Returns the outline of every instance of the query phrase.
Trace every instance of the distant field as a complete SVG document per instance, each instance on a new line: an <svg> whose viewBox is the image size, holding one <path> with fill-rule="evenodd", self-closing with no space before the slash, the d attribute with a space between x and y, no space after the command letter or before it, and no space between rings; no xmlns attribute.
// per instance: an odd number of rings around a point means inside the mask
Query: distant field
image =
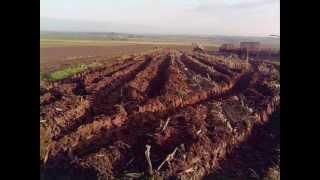
<svg viewBox="0 0 320 180"><path fill-rule="evenodd" d="M41 72L48 73L75 65L92 63L93 62L101 62L112 61L112 59L115 59L120 56L124 56L133 54L146 52L152 50L156 48L173 48L185 51L190 51L192 48L191 43L179 42L173 42L155 41L151 42L141 40L137 41L105 40L80 40L72 39L74 40L66 39L40 39L40 64ZM214 45L207 45L208 50L213 50L218 48Z"/></svg>
<svg viewBox="0 0 320 180"><path fill-rule="evenodd" d="M42 72L47 73L54 71L74 65L91 63L93 62L106 61L115 57L123 56L150 50L151 50L155 47L148 45L134 45L124 44L122 45L109 45L101 46L103 45L97 46L90 45L74 46L59 46L43 48L40 49L40 67Z"/></svg>
<svg viewBox="0 0 320 180"><path fill-rule="evenodd" d="M41 48L58 47L78 46L114 46L129 45L127 44L134 45L180 45L184 46L189 45L191 44L186 42L164 41L154 41L134 40L128 40L130 41L124 40L73 40L53 39L41 39L40 42L40 46Z"/></svg>

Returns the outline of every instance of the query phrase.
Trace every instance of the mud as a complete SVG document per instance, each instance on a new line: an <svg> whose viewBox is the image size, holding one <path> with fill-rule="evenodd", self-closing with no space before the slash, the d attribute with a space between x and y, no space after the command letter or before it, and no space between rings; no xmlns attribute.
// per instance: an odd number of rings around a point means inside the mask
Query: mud
<svg viewBox="0 0 320 180"><path fill-rule="evenodd" d="M277 68L261 62L249 63L239 60L228 62L206 54L189 54L175 50L167 50L132 59L113 65L113 69L104 68L62 81L54 87L42 93L40 106L42 113L41 132L44 132L41 138L45 150L43 160L43 167L48 176L53 173L77 178L77 174L88 179L114 179L127 177L133 173L137 177L155 176L167 179L201 179L219 168L219 163L239 145L245 142L251 134L255 126L264 126L280 103L280 76ZM150 147L150 156L146 157L146 146ZM152 168L148 162L150 157Z"/></svg>

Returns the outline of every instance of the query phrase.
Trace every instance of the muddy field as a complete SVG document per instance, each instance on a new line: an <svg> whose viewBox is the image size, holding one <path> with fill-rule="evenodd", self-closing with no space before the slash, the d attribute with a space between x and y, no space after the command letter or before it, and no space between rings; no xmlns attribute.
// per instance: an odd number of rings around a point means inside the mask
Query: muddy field
<svg viewBox="0 0 320 180"><path fill-rule="evenodd" d="M164 49L141 56L131 57L94 71L84 73L62 81L50 84L41 89L40 103L41 145L40 153L42 175L44 179L72 178L77 179L139 179L150 177L161 179L198 179L214 177L224 173L221 168L226 169L225 173L232 170L232 166L236 164L237 154L243 154L243 150L239 150L239 146L249 146L258 139L268 139L258 133L262 132L270 133L266 130L273 113L279 107L280 99L280 79L279 68L272 64L261 62L247 62L240 60L225 60L211 55L188 52L172 49ZM259 160L269 162L268 157L261 156ZM270 148L268 143L261 143L262 148ZM261 163L267 168L271 163ZM240 176L232 179L247 179Z"/></svg>
<svg viewBox="0 0 320 180"><path fill-rule="evenodd" d="M177 48L184 51L191 50L191 46L175 45L163 45L145 44L123 43L121 44L111 43L108 45L104 45L96 46L98 45L74 46L66 46L60 45L60 47L44 47L40 49L40 64L41 70L45 73L50 73L54 71L74 65L92 63L92 62L111 61L121 56L134 54L137 53L141 53L152 50L158 47L172 47Z"/></svg>

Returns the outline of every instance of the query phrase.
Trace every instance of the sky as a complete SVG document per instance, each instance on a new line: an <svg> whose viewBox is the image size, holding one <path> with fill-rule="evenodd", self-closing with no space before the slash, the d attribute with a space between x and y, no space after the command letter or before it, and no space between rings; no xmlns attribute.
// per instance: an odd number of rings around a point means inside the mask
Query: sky
<svg viewBox="0 0 320 180"><path fill-rule="evenodd" d="M113 23L139 25L146 27L156 28L159 33L173 34L224 35L261 36L267 36L271 34L280 35L280 0L40 0L40 18L47 18L64 19L99 22L104 23L110 22Z"/></svg>

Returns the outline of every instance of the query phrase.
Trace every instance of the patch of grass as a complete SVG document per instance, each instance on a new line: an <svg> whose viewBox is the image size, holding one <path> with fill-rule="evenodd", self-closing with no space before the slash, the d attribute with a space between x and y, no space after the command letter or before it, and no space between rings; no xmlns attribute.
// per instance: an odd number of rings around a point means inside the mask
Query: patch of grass
<svg viewBox="0 0 320 180"><path fill-rule="evenodd" d="M179 90L177 91L177 95L181 97L184 97L188 94L186 92Z"/></svg>
<svg viewBox="0 0 320 180"><path fill-rule="evenodd" d="M42 81L46 79L46 77L44 73L40 71L40 81Z"/></svg>
<svg viewBox="0 0 320 180"><path fill-rule="evenodd" d="M280 170L279 166L275 166L275 167L270 168L268 172L266 177L263 178L263 180L280 180Z"/></svg>
<svg viewBox="0 0 320 180"><path fill-rule="evenodd" d="M101 66L101 64L99 63L92 63L87 65L83 64L74 67L70 67L65 69L59 70L52 73L47 76L46 79L50 81L55 81L64 79L80 73L86 70L95 68Z"/></svg>
<svg viewBox="0 0 320 180"><path fill-rule="evenodd" d="M192 78L192 82L196 84L199 84L201 80L199 79L201 78L200 75L196 74L198 75L194 75Z"/></svg>
<svg viewBox="0 0 320 180"><path fill-rule="evenodd" d="M219 46L217 45L206 45L204 46L207 51L215 51L219 50Z"/></svg>
<svg viewBox="0 0 320 180"><path fill-rule="evenodd" d="M47 84L47 78L46 74L40 71L40 94L42 90L44 90Z"/></svg>
<svg viewBox="0 0 320 180"><path fill-rule="evenodd" d="M221 103L219 102L210 102L209 105L209 110L217 113L221 111Z"/></svg>

